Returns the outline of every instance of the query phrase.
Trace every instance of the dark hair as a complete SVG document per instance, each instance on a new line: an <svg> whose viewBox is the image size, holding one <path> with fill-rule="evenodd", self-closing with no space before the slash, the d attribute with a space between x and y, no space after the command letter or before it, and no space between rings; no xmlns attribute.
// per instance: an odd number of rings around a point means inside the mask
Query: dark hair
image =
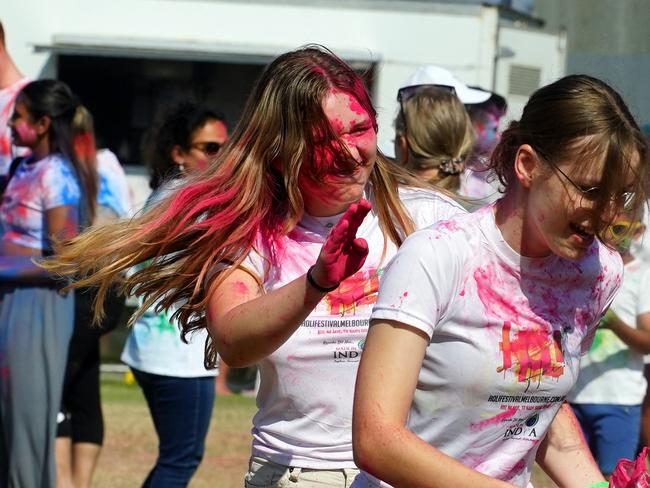
<svg viewBox="0 0 650 488"><path fill-rule="evenodd" d="M143 143L143 157L151 172L149 184L152 189L157 189L165 180L177 177L181 174L179 167L173 160L171 154L173 147L177 145L189 152L193 132L202 127L210 120L217 120L225 124L225 119L223 115L214 110L200 106L193 101L183 100L163 110L156 119L152 128L145 136Z"/></svg>
<svg viewBox="0 0 650 488"><path fill-rule="evenodd" d="M72 122L80 102L65 83L50 79L44 79L29 83L24 86L17 99L22 102L33 119L38 119L46 115L50 120L49 135L50 153L61 152L71 163L77 176L85 201L84 221L79 223L84 226L93 221L95 213L95 203L98 191L98 176L94 167L80 163L73 147L73 135Z"/></svg>
<svg viewBox="0 0 650 488"><path fill-rule="evenodd" d="M0 22L0 46L4 47L5 45L5 33L4 28L1 21Z"/></svg>
<svg viewBox="0 0 650 488"><path fill-rule="evenodd" d="M512 121L492 154L490 165L506 189L516 180L513 164L519 147L523 144L529 144L549 165L556 165L563 161L572 160L574 165L588 165L603 158L605 162L601 190L595 202L591 222L599 237L610 222L604 222L602 216L611 203L626 185L631 173L635 173L633 184L635 196L631 209L644 202L648 193L649 171L647 162L648 145L629 110L619 94L603 81L586 75L570 75L539 89L532 95L525 107L520 121ZM640 165L636 171L631 162L637 155L640 159Z"/></svg>

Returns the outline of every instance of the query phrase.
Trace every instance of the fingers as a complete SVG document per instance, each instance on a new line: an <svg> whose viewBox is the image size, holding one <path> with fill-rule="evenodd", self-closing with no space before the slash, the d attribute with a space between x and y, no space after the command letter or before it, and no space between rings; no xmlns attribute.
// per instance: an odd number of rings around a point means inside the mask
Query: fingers
<svg viewBox="0 0 650 488"><path fill-rule="evenodd" d="M351 218L349 230L350 233L355 235L358 229L371 209L371 203L364 199L362 199L355 204L351 205L348 211L351 215Z"/></svg>
<svg viewBox="0 0 650 488"><path fill-rule="evenodd" d="M368 255L369 250L367 241L362 238L358 238L353 241L352 246L353 251L350 255L348 266L348 275L353 274L361 268L365 262Z"/></svg>

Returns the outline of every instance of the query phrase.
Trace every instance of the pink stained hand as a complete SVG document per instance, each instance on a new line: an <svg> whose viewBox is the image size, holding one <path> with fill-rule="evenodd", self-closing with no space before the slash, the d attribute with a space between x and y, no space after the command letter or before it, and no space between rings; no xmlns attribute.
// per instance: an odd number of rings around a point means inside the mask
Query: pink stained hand
<svg viewBox="0 0 650 488"><path fill-rule="evenodd" d="M362 238L357 238L356 234L361 224L371 208L370 202L362 198L359 202L352 204L331 231L325 242L312 272L312 276L318 285L327 288L338 284L356 272L363 266L369 251L367 241Z"/></svg>

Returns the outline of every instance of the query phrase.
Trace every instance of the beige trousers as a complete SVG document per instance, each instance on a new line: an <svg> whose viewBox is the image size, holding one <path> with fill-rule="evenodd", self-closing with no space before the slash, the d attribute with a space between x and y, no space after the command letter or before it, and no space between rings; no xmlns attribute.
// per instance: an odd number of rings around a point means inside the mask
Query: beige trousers
<svg viewBox="0 0 650 488"><path fill-rule="evenodd" d="M277 464L259 457L251 457L249 464L249 470L245 477L244 486L248 488L349 488L359 471L355 468L347 468L328 470L293 467Z"/></svg>

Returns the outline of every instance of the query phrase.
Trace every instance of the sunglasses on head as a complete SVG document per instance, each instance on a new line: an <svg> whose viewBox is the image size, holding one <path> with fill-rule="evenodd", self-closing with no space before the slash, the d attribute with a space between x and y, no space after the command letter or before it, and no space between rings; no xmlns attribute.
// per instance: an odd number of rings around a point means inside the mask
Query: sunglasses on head
<svg viewBox="0 0 650 488"><path fill-rule="evenodd" d="M413 96L419 91L425 88L433 87L445 90L455 95L456 91L454 87L449 85L429 84L419 84L417 85L412 85L401 88L398 91L397 99L400 104L407 100Z"/></svg>
<svg viewBox="0 0 650 488"><path fill-rule="evenodd" d="M221 148L222 144L215 142L211 142L197 142L192 144L191 147L199 150L209 156L213 156L217 154Z"/></svg>

